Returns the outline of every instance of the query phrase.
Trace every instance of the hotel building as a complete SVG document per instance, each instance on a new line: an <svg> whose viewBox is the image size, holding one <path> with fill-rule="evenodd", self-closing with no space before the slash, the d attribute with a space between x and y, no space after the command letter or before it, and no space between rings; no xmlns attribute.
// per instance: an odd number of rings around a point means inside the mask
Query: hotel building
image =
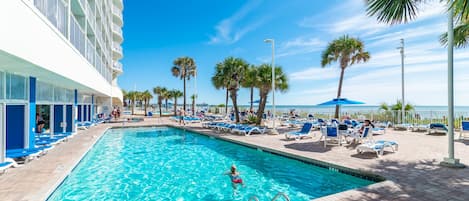
<svg viewBox="0 0 469 201"><path fill-rule="evenodd" d="M122 106L123 96L122 91L117 85L117 78L123 72L122 65L119 61L123 56L121 44L123 40L122 28L123 24L123 0L1 0L0 5L0 140L0 163L5 159L6 150L26 148L35 148L35 136L40 132L54 134L76 132L76 124L80 122L91 121L100 113L108 114L114 105ZM44 128L38 131L37 121L44 121Z"/></svg>

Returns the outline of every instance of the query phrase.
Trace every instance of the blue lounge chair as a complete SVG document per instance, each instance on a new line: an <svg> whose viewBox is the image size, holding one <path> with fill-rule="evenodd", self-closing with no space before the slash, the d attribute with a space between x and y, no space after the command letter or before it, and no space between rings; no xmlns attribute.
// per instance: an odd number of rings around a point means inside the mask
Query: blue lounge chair
<svg viewBox="0 0 469 201"><path fill-rule="evenodd" d="M460 133L459 139L464 139L462 140L469 139L469 136L466 135L469 134L469 121L462 121L462 123Z"/></svg>
<svg viewBox="0 0 469 201"><path fill-rule="evenodd" d="M439 123L431 123L429 126L428 134L439 133L441 133L446 134L448 131L448 129L445 124Z"/></svg>
<svg viewBox="0 0 469 201"><path fill-rule="evenodd" d="M365 128L364 126L362 133L356 131L350 135L348 136L354 138L354 141L357 143L363 143L365 140L370 139L371 139L372 135L372 129L374 129L370 126L366 126Z"/></svg>
<svg viewBox="0 0 469 201"><path fill-rule="evenodd" d="M6 150L6 156L7 158L20 159L26 161L38 156L41 154L42 150L36 149L10 149Z"/></svg>
<svg viewBox="0 0 469 201"><path fill-rule="evenodd" d="M1 174L5 173L7 169L13 166L13 164L14 163L10 162L5 161L5 162L0 163L0 174Z"/></svg>
<svg viewBox="0 0 469 201"><path fill-rule="evenodd" d="M340 140L341 135L339 135L338 128L336 127L326 126L322 126L324 127L321 127L322 138L324 138L324 147L328 146L327 145L327 141L330 140L336 140L338 145L340 146L341 144L341 138Z"/></svg>
<svg viewBox="0 0 469 201"><path fill-rule="evenodd" d="M308 136L310 131L312 127L312 123L304 123L304 124L300 131L293 132L289 132L285 134L286 139L289 139L294 138L296 140L302 139L304 137Z"/></svg>

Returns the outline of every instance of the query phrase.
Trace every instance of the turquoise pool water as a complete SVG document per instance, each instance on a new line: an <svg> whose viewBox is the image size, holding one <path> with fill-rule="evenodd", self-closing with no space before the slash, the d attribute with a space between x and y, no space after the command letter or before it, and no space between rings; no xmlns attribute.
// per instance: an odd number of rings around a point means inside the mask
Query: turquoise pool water
<svg viewBox="0 0 469 201"><path fill-rule="evenodd" d="M253 195L258 196L261 201L271 200L278 192L284 192L294 201L303 201L371 184L373 182L287 158L249 148L221 140L213 139L202 135L174 128L141 128L119 129L110 130L101 138L51 196L47 200L173 200L177 201L198 200L214 201L219 200L246 200ZM234 194L229 177L223 174L230 169L231 164L236 164L246 185L242 187Z"/></svg>

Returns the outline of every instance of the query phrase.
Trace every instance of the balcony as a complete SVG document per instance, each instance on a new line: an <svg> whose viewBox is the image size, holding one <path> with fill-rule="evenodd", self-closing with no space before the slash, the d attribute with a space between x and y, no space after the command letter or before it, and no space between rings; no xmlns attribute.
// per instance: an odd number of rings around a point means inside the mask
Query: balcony
<svg viewBox="0 0 469 201"><path fill-rule="evenodd" d="M123 21L122 10L117 7L118 6L113 5L112 7L113 21L115 23L121 26L123 25Z"/></svg>
<svg viewBox="0 0 469 201"><path fill-rule="evenodd" d="M113 0L113 5L117 6L121 11L123 8L123 0Z"/></svg>
<svg viewBox="0 0 469 201"><path fill-rule="evenodd" d="M119 74L123 72L123 70L122 63L118 62L114 62L114 65L112 67L114 72L120 73Z"/></svg>
<svg viewBox="0 0 469 201"><path fill-rule="evenodd" d="M123 57L122 48L120 45L114 45L112 49L113 51L113 60L117 60L122 58Z"/></svg>
<svg viewBox="0 0 469 201"><path fill-rule="evenodd" d="M120 43L122 42L123 38L122 28L119 26L115 24L114 23L112 27L113 37L113 41Z"/></svg>

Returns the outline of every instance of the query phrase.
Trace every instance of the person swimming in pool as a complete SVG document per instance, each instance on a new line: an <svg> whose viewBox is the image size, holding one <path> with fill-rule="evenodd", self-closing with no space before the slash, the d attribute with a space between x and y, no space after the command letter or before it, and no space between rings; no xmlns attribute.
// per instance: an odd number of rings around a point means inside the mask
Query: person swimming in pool
<svg viewBox="0 0 469 201"><path fill-rule="evenodd" d="M235 165L232 165L230 171L224 174L229 175L229 177L230 177L233 189L237 190L237 185L240 184L244 187L244 183L242 179L239 174Z"/></svg>

